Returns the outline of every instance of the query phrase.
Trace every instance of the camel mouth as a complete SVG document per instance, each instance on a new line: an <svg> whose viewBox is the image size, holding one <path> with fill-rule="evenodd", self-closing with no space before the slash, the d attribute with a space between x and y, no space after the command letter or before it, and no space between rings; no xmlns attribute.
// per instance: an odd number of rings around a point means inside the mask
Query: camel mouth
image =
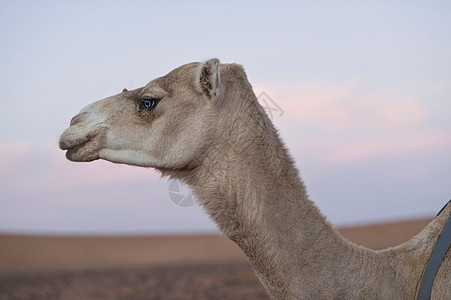
<svg viewBox="0 0 451 300"><path fill-rule="evenodd" d="M90 138L92 139L87 139L80 143L69 148L62 150L67 150L66 154L66 158L71 161L78 162L89 162L94 160L99 159L99 146L98 139Z"/></svg>
<svg viewBox="0 0 451 300"><path fill-rule="evenodd" d="M84 136L74 138L74 137L69 130L70 128L62 134L59 143L59 147L63 150L67 150L66 154L66 158L71 161L78 162L87 162L95 160L99 158L100 143L101 139L97 134L93 134L89 133Z"/></svg>
<svg viewBox="0 0 451 300"><path fill-rule="evenodd" d="M76 148L78 148L86 143L94 137L90 135L86 135L85 137L75 139L65 138L64 137L64 133L63 135L60 139L59 144L60 149L65 150L70 150Z"/></svg>

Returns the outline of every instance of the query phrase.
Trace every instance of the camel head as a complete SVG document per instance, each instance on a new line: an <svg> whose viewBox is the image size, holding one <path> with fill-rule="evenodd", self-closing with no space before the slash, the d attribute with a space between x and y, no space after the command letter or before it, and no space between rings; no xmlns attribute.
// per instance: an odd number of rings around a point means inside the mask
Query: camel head
<svg viewBox="0 0 451 300"><path fill-rule="evenodd" d="M85 107L71 120L70 125L61 135L59 143L61 149L67 150L66 157L72 161L86 162L98 159L102 159L117 163L165 169L172 169L183 168L196 160L196 156L208 147L208 141L214 139L215 129L214 125L217 114L221 87L220 78L220 69L231 65L220 65L218 59L211 59L202 63L192 63L179 67L168 74L152 81L145 86L131 91L124 90L118 94L93 103Z"/></svg>

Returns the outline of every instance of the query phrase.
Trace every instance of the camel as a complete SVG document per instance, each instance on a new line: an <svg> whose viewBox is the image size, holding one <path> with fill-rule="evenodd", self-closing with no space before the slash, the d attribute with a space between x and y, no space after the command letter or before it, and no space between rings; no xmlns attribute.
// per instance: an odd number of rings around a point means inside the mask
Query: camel
<svg viewBox="0 0 451 300"><path fill-rule="evenodd" d="M304 184L282 140L264 110L259 104L242 66L237 64L221 64L217 58L201 62L190 63L177 68L166 75L153 80L143 87L130 91L124 89L121 93L90 104L72 119L69 127L62 133L59 143L61 149L66 150L67 159L78 162L87 162L101 159L116 163L155 168L165 176L182 181L189 185L199 202L224 235L237 244L246 255L256 274L272 299L414 299L422 275L435 243L451 212L451 204L418 234L409 241L393 248L377 251L358 246L341 237L309 198ZM451 299L451 251L448 251L434 282L432 299Z"/></svg>

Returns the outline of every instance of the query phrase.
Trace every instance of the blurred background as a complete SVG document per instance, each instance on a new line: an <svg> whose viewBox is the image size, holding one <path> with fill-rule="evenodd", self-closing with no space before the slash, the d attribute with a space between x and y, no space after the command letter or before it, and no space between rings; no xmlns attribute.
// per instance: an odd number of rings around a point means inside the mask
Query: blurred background
<svg viewBox="0 0 451 300"><path fill-rule="evenodd" d="M16 236L89 236L206 235L216 239L217 228L197 204L182 205L170 197L171 184L153 170L98 161L90 163L74 163L67 161L58 146L58 137L69 124L70 119L84 106L94 101L121 92L122 88L137 88L185 63L216 57L224 63L239 63L243 65L256 94L269 113L296 162L311 198L334 225L340 227L421 219L421 228L451 197L451 84L451 4L447 1L379 1L371 4L358 1L287 1L277 2L259 1L215 3L207 1L107 1L75 2L47 1L0 1L0 88L0 232L4 238ZM4 265L19 266L24 257L4 257ZM93 258L91 246L82 248L87 257ZM3 249L18 242L10 240L0 244ZM189 194L186 189L180 188L181 196Z"/></svg>

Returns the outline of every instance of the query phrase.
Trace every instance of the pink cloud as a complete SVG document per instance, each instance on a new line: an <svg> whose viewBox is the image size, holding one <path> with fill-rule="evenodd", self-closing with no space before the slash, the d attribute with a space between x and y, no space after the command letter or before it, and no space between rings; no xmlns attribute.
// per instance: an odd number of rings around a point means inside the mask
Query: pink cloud
<svg viewBox="0 0 451 300"><path fill-rule="evenodd" d="M368 139L358 140L351 142L342 144L337 147L332 148L328 155L329 159L329 162L342 162L365 159L370 159L375 157L399 155L424 151L428 151L436 149L451 148L451 132L444 132L424 131L422 132L412 132L400 134L389 134L377 137L373 137Z"/></svg>
<svg viewBox="0 0 451 300"><path fill-rule="evenodd" d="M390 126L403 127L421 123L426 119L426 111L422 103L407 96L394 93L385 93L376 94L358 93L357 89L359 85L359 81L352 81L342 85L334 85L315 82L303 82L287 87L276 88L271 86L256 86L257 91L266 91L272 98L284 111L286 115L293 117L305 124L311 124L329 128L347 128L359 126Z"/></svg>
<svg viewBox="0 0 451 300"><path fill-rule="evenodd" d="M15 164L32 151L31 145L24 142L11 142L9 143L0 144L0 170L5 170L9 168Z"/></svg>
<svg viewBox="0 0 451 300"><path fill-rule="evenodd" d="M367 93L359 89L360 81L356 80L340 85L335 85L316 82L302 82L288 86L257 85L255 88L257 96L263 90L283 109L285 115L280 118L291 119L304 128L316 130L320 129L321 137L308 135L301 138L297 137L298 148L312 153L312 157L316 157L321 160L328 156L328 162L339 162L402 154L451 147L451 131L427 126L429 117L426 104L405 94L395 91L384 93Z"/></svg>
<svg viewBox="0 0 451 300"><path fill-rule="evenodd" d="M160 178L159 174L152 169L141 168L115 164L103 161L97 161L89 163L76 163L68 161L65 157L64 152L59 149L56 143L46 142L39 144L28 144L24 143L20 144L6 143L0 144L0 177L4 191L18 189L25 187L39 190L52 189L63 189L69 187L73 188L94 186L109 183Z"/></svg>

